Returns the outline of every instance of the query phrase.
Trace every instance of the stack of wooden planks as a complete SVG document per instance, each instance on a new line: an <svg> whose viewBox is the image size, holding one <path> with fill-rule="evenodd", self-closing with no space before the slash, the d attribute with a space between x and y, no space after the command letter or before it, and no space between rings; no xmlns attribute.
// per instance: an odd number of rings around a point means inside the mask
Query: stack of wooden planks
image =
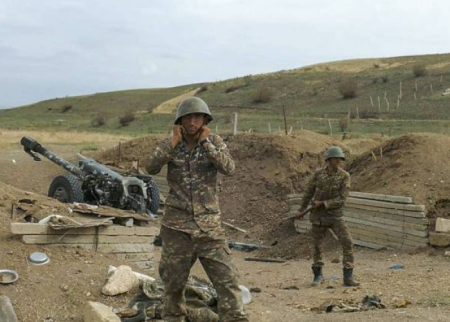
<svg viewBox="0 0 450 322"><path fill-rule="evenodd" d="M150 268L153 264L153 239L159 232L159 228L152 226L133 226L129 227L116 225L76 228L59 230L53 229L49 224L27 223L11 223L11 233L17 235L22 235L22 241L26 244L38 244L74 247L91 250L103 253L113 253L123 260L134 263L141 268Z"/></svg>
<svg viewBox="0 0 450 322"><path fill-rule="evenodd" d="M351 232L355 244L368 247L375 248L389 247L398 249L411 250L420 247L425 247L428 243L428 234L429 222L425 215L425 206L414 204L411 198L407 197L357 192L351 192L344 209L344 217ZM300 207L302 195L296 194L292 194L287 196L290 211L290 215L294 215ZM309 231L311 226L307 216L302 220L295 220L296 230L301 233Z"/></svg>

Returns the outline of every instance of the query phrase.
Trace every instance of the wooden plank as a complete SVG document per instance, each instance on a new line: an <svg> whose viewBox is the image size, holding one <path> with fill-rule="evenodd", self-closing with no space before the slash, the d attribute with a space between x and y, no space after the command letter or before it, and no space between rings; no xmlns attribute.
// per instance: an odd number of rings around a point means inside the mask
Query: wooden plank
<svg viewBox="0 0 450 322"><path fill-rule="evenodd" d="M419 212L423 213L425 210L425 206L423 205L407 204L402 204L387 202L379 201L349 197L348 199L347 197L347 204L358 205L362 205L375 207L380 208L386 208L390 209L403 210L413 212Z"/></svg>
<svg viewBox="0 0 450 322"><path fill-rule="evenodd" d="M18 319L10 300L9 297L5 296L0 296L0 321L3 322L18 322Z"/></svg>
<svg viewBox="0 0 450 322"><path fill-rule="evenodd" d="M410 223L405 221L397 220L393 220L377 216L378 215L372 215L369 213L365 213L362 211L352 211L346 210L344 213L344 217L346 220L350 218L358 219L363 221L372 222L378 223L386 225L390 225L396 227L401 227L407 229L415 230L420 231L424 231L428 229L429 224L418 224Z"/></svg>
<svg viewBox="0 0 450 322"><path fill-rule="evenodd" d="M428 241L428 238L421 238L409 235L402 236L400 235L396 235L391 232L372 231L359 227L351 226L351 228L349 224L349 229L352 235L355 235L355 238L364 240L369 241L374 241L374 239L381 244L385 244L385 242L395 242L399 244L406 244L419 247L422 246L427 245ZM361 238L362 235L365 238Z"/></svg>
<svg viewBox="0 0 450 322"><path fill-rule="evenodd" d="M424 226L429 227L429 220L425 216L420 218L401 215L395 213L393 214L385 212L380 212L372 210L362 209L350 207L344 207L344 217L348 213L352 213L354 217L365 218L371 218L386 219L395 222L396 224L401 223L406 223L413 224L419 226Z"/></svg>
<svg viewBox="0 0 450 322"><path fill-rule="evenodd" d="M56 243L63 244L95 244L98 236L98 244L118 244L125 243L132 244L151 243L152 238L148 236L121 236L123 237L116 236L98 235L100 236L90 235L23 235L22 239L25 244L52 244Z"/></svg>
<svg viewBox="0 0 450 322"><path fill-rule="evenodd" d="M354 246L355 245L366 247L377 250L379 250L387 247L388 246L380 245L378 244L365 241L356 239L353 239Z"/></svg>
<svg viewBox="0 0 450 322"><path fill-rule="evenodd" d="M99 244L98 247L97 251L99 252L108 253L132 253L149 252L153 252L153 244Z"/></svg>
<svg viewBox="0 0 450 322"><path fill-rule="evenodd" d="M74 235L92 235L96 234L96 227L76 228L65 230L54 230L48 224L26 223L11 223L10 230L12 234L21 235L67 235L65 234ZM139 226L128 227L116 225L106 226L98 227L98 234L101 235L127 236L131 235L144 236L155 236L159 234L159 228L152 226L141 227Z"/></svg>
<svg viewBox="0 0 450 322"><path fill-rule="evenodd" d="M116 253L115 255L121 259L127 261L131 262L142 261L153 261L154 255L153 257L153 252L140 252L138 253Z"/></svg>
<svg viewBox="0 0 450 322"><path fill-rule="evenodd" d="M384 236L382 237L390 236L395 237L401 239L405 239L417 241L422 242L420 241L427 240L428 236L428 232L426 232L426 236L418 236L404 232L402 232L391 230L384 229L384 228L369 226L362 224L351 222L347 222L347 225L350 230L354 229L354 228L358 229L362 229L366 231L368 231L379 236Z"/></svg>
<svg viewBox="0 0 450 322"><path fill-rule="evenodd" d="M292 198L294 199L289 199L287 200L288 206L291 206L296 205L300 206L302 202L302 199L300 198Z"/></svg>
<svg viewBox="0 0 450 322"><path fill-rule="evenodd" d="M350 197L353 197L362 199L366 199L382 201L398 203L405 204L412 204L413 202L411 197L397 196L381 194L369 193L365 193L361 192L351 191L349 194Z"/></svg>
<svg viewBox="0 0 450 322"><path fill-rule="evenodd" d="M420 237L427 237L428 235L428 231L424 230L417 230L405 228L404 226L400 226L375 222L357 218L350 217L346 217L345 219L348 224L353 223L361 225L367 227L367 229L373 229L371 228L377 229L377 228L383 231L393 231Z"/></svg>
<svg viewBox="0 0 450 322"><path fill-rule="evenodd" d="M147 252L152 253L154 249L152 244L98 244L96 250L96 245L92 243L93 244L60 244L56 243L51 246L76 248L89 250L94 251L101 253L136 253Z"/></svg>
<svg viewBox="0 0 450 322"><path fill-rule="evenodd" d="M355 239L359 241L367 242L388 247L395 248L393 249L411 250L416 249L419 247L425 247L428 245L426 244L410 244L408 243L391 240L380 240L373 236L357 235L355 235Z"/></svg>
<svg viewBox="0 0 450 322"><path fill-rule="evenodd" d="M294 199L299 198L300 200L303 196L303 194L287 194L286 197L289 201L289 199Z"/></svg>
<svg viewBox="0 0 450 322"><path fill-rule="evenodd" d="M359 209L368 210L377 212L382 213L388 213L394 215L399 215L408 217L419 218L426 218L425 213L423 212L410 211L398 209L382 208L383 207L372 206L360 204L347 203L344 207L344 210L348 208Z"/></svg>

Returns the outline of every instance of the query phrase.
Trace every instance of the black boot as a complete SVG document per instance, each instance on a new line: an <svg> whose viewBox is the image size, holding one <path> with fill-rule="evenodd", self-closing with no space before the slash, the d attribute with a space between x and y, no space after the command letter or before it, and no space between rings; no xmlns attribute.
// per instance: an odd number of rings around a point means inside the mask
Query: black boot
<svg viewBox="0 0 450 322"><path fill-rule="evenodd" d="M314 275L314 279L312 283L310 285L314 287L317 286L321 283L323 279L323 275L322 271L323 267L321 266L317 267L312 267L312 268Z"/></svg>
<svg viewBox="0 0 450 322"><path fill-rule="evenodd" d="M353 268L343 268L344 284L344 286L358 286L361 284L358 282L354 281L352 276L353 272Z"/></svg>

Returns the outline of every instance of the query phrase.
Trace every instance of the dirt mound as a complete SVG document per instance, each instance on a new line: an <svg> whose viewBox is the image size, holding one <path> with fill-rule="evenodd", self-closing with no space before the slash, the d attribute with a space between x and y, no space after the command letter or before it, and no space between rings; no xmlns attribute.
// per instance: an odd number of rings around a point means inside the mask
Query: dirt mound
<svg viewBox="0 0 450 322"><path fill-rule="evenodd" d="M348 148L330 137L307 131L300 131L292 136L287 136L252 134L244 134L233 136L225 136L224 138L236 163L236 171L231 177L221 177L220 192L221 207L223 214L223 220L249 231L245 236L230 230L230 238L266 244L277 243L271 254L278 257L293 258L302 255L298 244L309 244L300 240L293 227L292 221L283 223L282 219L287 216L286 194L302 191L311 174L319 167L323 165L323 154L329 145L339 145L348 152ZM122 157L118 164L118 152L117 148L105 152L97 156L100 161L127 168L131 165L131 161L138 160L142 161L147 159L162 138L146 137L130 141L121 145ZM293 239L298 239L297 246L293 246Z"/></svg>
<svg viewBox="0 0 450 322"><path fill-rule="evenodd" d="M448 192L450 188L450 166L448 162L450 155L450 137L438 134L421 133L405 135L388 141L366 152L352 162L349 166L349 170L352 175L353 190L368 192L407 196L413 197L413 202L426 205L429 211L428 216L446 216L450 207Z"/></svg>

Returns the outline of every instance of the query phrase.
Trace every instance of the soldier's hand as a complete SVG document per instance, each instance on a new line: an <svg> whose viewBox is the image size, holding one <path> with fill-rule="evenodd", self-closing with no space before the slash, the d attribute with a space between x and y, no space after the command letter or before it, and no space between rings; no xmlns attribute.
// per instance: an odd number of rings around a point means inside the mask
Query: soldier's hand
<svg viewBox="0 0 450 322"><path fill-rule="evenodd" d="M205 139L211 135L211 130L208 126L204 125L203 124L200 135L198 139L198 143L199 142Z"/></svg>
<svg viewBox="0 0 450 322"><path fill-rule="evenodd" d="M320 207L324 205L324 202L322 201L314 201L314 208L316 208Z"/></svg>
<svg viewBox="0 0 450 322"><path fill-rule="evenodd" d="M181 125L174 125L173 127L171 140L171 144L173 148L181 141L183 137L182 133L183 129Z"/></svg>

